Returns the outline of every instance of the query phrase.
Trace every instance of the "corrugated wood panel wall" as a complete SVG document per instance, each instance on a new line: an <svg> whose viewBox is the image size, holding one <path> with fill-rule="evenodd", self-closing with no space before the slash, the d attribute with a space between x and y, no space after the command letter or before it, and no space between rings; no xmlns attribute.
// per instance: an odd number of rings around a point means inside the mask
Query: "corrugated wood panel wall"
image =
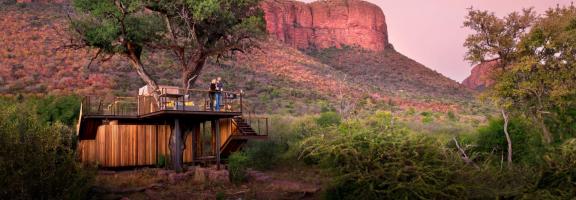
<svg viewBox="0 0 576 200"><path fill-rule="evenodd" d="M114 121L109 124L98 127L98 133L95 140L81 140L79 144L79 152L81 161L98 163L99 166L104 167L139 166L154 165L157 163L158 155L162 155L168 158L169 154L168 143L171 129L169 125L117 125ZM185 161L189 162L192 160L190 155Z"/></svg>
<svg viewBox="0 0 576 200"><path fill-rule="evenodd" d="M95 140L81 140L79 143L79 154L81 161L97 163L102 167L114 167L137 166L155 165L159 156L170 157L169 142L171 131L170 125L119 125L117 121L112 121L108 124L99 126ZM193 162L192 140L193 135L196 135L199 139L199 134L194 134L188 131L185 142L185 148L183 156L184 162ZM220 120L221 134L221 145L225 143L226 139L231 135L231 120ZM199 124L191 130L197 133L201 132Z"/></svg>
<svg viewBox="0 0 576 200"><path fill-rule="evenodd" d="M229 137L231 136L232 132L232 124L231 119L222 119L219 121L220 129L220 147L224 145Z"/></svg>

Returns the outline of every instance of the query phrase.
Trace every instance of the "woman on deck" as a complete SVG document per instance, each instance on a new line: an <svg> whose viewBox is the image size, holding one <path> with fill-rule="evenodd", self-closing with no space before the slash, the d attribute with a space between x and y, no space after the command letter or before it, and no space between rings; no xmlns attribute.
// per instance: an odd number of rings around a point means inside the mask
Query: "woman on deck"
<svg viewBox="0 0 576 200"><path fill-rule="evenodd" d="M223 84L222 79L221 77L217 77L216 86L216 107L215 105L216 111L220 111L220 107L222 99L223 88Z"/></svg>
<svg viewBox="0 0 576 200"><path fill-rule="evenodd" d="M209 90L210 104L210 110L213 111L214 111L214 107L216 102L216 93L217 88L216 79L212 79L211 83L210 84Z"/></svg>

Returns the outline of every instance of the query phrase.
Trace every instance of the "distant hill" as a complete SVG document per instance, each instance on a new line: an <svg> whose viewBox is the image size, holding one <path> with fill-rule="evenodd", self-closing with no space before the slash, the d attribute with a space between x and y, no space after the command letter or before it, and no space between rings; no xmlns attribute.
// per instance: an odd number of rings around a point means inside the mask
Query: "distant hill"
<svg viewBox="0 0 576 200"><path fill-rule="evenodd" d="M385 101L391 99L402 106L413 106L442 111L456 109L459 103L470 98L471 94L457 83L394 51L389 44L383 51L366 50L359 44L350 48L346 43L340 44L340 48L319 48L315 46L297 49L283 41L272 37L265 41L261 41L260 48L246 55L239 55L216 62L210 60L196 87L203 88L212 77L222 76L230 89L243 89L247 91L249 101L263 111L283 113L296 113L317 112L320 108L329 104L338 104L344 101L357 103L366 99ZM68 40L65 4L22 4L4 3L0 10L0 94L31 93L77 93L83 95L135 95L138 88L144 84L121 57L114 57L104 63L96 59L88 68L90 59L95 52L87 49L60 49ZM145 63L152 75L158 80L159 84L179 85L178 72L170 54L159 52L149 54L150 58Z"/></svg>
<svg viewBox="0 0 576 200"><path fill-rule="evenodd" d="M471 93L464 87L455 81L448 78L437 72L432 70L392 49L387 49L383 51L379 52L368 51L349 47L340 49L334 48L310 51L309 54L314 57L338 70L348 74L351 81L370 87L375 88L384 95L401 96L412 99L427 99L464 100L472 97Z"/></svg>

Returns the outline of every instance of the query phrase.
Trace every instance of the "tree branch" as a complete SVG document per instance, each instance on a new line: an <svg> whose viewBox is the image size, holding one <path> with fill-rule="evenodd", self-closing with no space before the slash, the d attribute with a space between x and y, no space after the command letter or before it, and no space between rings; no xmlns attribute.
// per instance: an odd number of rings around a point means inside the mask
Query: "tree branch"
<svg viewBox="0 0 576 200"><path fill-rule="evenodd" d="M465 163L473 165L475 168L479 168L468 156L464 150L465 149L462 149L457 140L456 137L453 137L453 140L456 146L460 153L462 158L465 162Z"/></svg>

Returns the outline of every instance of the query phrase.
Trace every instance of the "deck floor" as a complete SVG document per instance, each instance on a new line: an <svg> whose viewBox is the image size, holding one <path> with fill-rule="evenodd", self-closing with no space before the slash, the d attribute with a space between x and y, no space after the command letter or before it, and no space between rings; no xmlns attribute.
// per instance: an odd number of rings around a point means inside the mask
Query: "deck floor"
<svg viewBox="0 0 576 200"><path fill-rule="evenodd" d="M146 124L150 125L171 123L175 119L197 121L195 122L200 122L231 118L241 116L242 112L229 112L207 111L193 111L171 110L163 110L141 115L102 115L94 114L82 115L78 131L80 139L93 139L96 135L97 127L109 121L117 120L120 124Z"/></svg>

